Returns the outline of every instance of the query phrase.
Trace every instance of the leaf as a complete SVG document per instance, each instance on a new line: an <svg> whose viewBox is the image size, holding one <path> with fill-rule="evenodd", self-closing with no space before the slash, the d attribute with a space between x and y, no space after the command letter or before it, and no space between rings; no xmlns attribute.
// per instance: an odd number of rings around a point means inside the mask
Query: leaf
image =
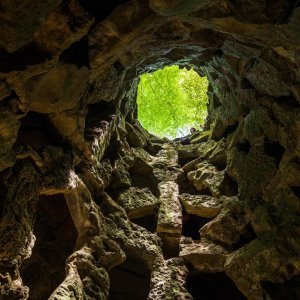
<svg viewBox="0 0 300 300"><path fill-rule="evenodd" d="M146 73L140 76L140 81L138 87L137 99L138 109L138 119L144 127L150 132L160 137L174 138L188 134L191 127L195 127L199 129L204 122L207 114L207 104L208 98L207 96L208 82L206 77L201 77L192 69L188 71L186 68L182 69L175 65L150 73Z"/></svg>

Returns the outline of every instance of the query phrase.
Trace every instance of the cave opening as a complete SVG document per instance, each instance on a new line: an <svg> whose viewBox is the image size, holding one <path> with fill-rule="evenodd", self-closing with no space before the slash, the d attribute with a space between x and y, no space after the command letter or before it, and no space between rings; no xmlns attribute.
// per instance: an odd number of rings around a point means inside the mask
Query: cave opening
<svg viewBox="0 0 300 300"><path fill-rule="evenodd" d="M29 259L25 260L21 268L21 272L24 284L28 286L30 290L30 299L34 300L43 299L47 299L65 278L65 262L67 258L72 252L76 242L77 236L77 232L68 208L65 198L63 194L57 194L53 195L44 195L40 196L37 206L37 214L34 229L34 233L36 240L32 253Z"/></svg>
<svg viewBox="0 0 300 300"><path fill-rule="evenodd" d="M126 300L138 300L147 299L148 295L150 291L150 272L146 266L129 257L128 257L125 262L118 266L114 268L110 271L110 288L108 300L117 300L121 299Z"/></svg>
<svg viewBox="0 0 300 300"><path fill-rule="evenodd" d="M290 279L283 283L274 283L266 281L262 282L262 287L271 295L272 299L276 300L285 299L296 300L300 298L300 277L299 275Z"/></svg>
<svg viewBox="0 0 300 300"><path fill-rule="evenodd" d="M158 217L157 214L152 214L150 215L149 215L137 218L131 219L131 223L132 222L144 228L153 233L155 233L156 232L157 220Z"/></svg>
<svg viewBox="0 0 300 300"><path fill-rule="evenodd" d="M20 128L15 145L28 145L36 151L41 150L45 145L49 145L64 146L64 142L61 136L52 123L50 119L48 114L42 113L33 112L29 112L25 117L21 119L20 124Z"/></svg>
<svg viewBox="0 0 300 300"><path fill-rule="evenodd" d="M200 240L200 229L207 223L211 221L211 218L207 218L201 217L197 215L187 213L183 208L182 221L182 234L183 236L192 238L194 240Z"/></svg>
<svg viewBox="0 0 300 300"><path fill-rule="evenodd" d="M188 135L196 130L201 130L207 116L208 88L208 81L205 76L201 76L193 69L181 68L177 65L171 65L163 68L151 73L145 73L140 76L137 93L138 120L146 130L152 134L161 138L165 137L169 139L173 139L183 137Z"/></svg>
<svg viewBox="0 0 300 300"><path fill-rule="evenodd" d="M194 300L203 299L211 299L234 300L243 300L247 298L240 292L236 286L231 280L224 272L214 273L201 273L191 270L190 271L187 280L187 289L192 296Z"/></svg>

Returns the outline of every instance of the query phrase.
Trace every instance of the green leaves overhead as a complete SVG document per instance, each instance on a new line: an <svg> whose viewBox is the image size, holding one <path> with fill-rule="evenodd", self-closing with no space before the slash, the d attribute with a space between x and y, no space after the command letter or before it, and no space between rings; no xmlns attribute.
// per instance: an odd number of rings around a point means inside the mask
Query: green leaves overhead
<svg viewBox="0 0 300 300"><path fill-rule="evenodd" d="M160 137L174 138L188 134L191 127L198 129L204 123L207 113L207 94L208 82L206 77L200 77L192 68L189 72L186 68L182 69L174 65L157 71L153 73L146 73L140 76L140 80L138 88L137 98L138 110L138 119L144 127L150 132Z"/></svg>

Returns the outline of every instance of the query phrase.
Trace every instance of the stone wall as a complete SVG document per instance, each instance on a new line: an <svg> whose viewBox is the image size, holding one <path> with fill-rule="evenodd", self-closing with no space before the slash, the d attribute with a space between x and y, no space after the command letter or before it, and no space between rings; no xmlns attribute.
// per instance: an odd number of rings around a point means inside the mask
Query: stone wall
<svg viewBox="0 0 300 300"><path fill-rule="evenodd" d="M24 0L22 4L7 0L0 4L0 279L0 299L142 299L146 293L140 287L149 286L149 299L191 299L203 295L208 299L292 299L299 299L300 246L300 1L277 1L255 0L233 1L154 0L110 1L108 5L95 0L52 0L42 1ZM177 142L159 139L145 131L137 121L136 92L139 75L172 64L193 68L210 79L208 115L204 130ZM123 275L133 279L130 286L137 287L136 293L128 293L126 284L119 282ZM207 282L210 291L201 290L201 282Z"/></svg>

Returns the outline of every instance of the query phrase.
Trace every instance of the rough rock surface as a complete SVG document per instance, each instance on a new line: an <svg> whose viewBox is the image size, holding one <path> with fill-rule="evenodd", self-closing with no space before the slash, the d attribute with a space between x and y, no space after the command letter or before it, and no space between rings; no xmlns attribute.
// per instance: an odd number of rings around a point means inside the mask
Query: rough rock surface
<svg viewBox="0 0 300 300"><path fill-rule="evenodd" d="M221 205L222 203L223 202L218 199L211 196L203 195L198 195L181 194L180 199L184 208L187 213L197 215L199 216L208 218L212 217L216 217L219 213L221 209Z"/></svg>
<svg viewBox="0 0 300 300"><path fill-rule="evenodd" d="M130 188L120 193L117 197L117 203L124 208L127 213L129 218L132 219L142 217L150 214L155 214L159 206L159 200L152 194L148 188L141 189L134 187L130 187Z"/></svg>
<svg viewBox="0 0 300 300"><path fill-rule="evenodd" d="M195 273L208 278L211 273L221 272L233 284L223 283L242 299L299 299L300 206L300 6L297 0L196 1L192 0L119 0L109 1L57 0L37 1L2 0L0 7L0 300L19 299L108 299L115 292L109 288L113 269L130 273L134 287L142 283L150 288L148 299L191 299L202 288L191 280ZM202 130L176 142L158 138L148 133L137 120L136 95L139 75L172 64L192 68L209 79L208 117ZM146 268L148 274L121 269L132 260ZM117 299L133 299L120 287ZM232 299L231 293L224 295L220 289L218 299ZM202 290L203 298L216 299ZM216 288L215 283L210 283L208 291Z"/></svg>
<svg viewBox="0 0 300 300"><path fill-rule="evenodd" d="M151 281L151 290L148 298L149 300L168 299L180 299L184 300L193 299L186 289L185 285L185 281L188 273L188 270L184 263L184 260L181 258L170 258L172 259L165 260L162 264L157 266L153 271Z"/></svg>
<svg viewBox="0 0 300 300"><path fill-rule="evenodd" d="M212 273L224 271L224 266L228 253L228 251L223 247L217 244L212 243L205 240L200 241L202 242L196 243L186 243L180 244L181 248L179 256L184 258L188 262L199 272L212 272Z"/></svg>

